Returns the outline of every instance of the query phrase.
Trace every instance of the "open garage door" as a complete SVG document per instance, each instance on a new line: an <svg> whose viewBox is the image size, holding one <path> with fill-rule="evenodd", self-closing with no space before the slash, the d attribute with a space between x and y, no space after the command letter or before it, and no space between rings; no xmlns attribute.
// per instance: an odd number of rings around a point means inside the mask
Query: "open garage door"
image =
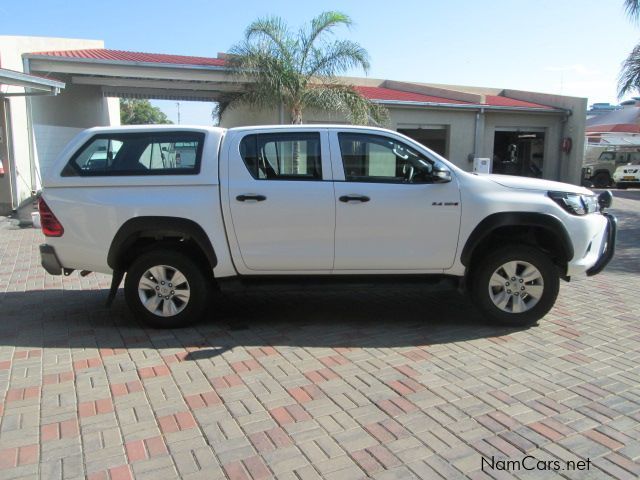
<svg viewBox="0 0 640 480"><path fill-rule="evenodd" d="M494 140L494 148L493 169L492 173L524 176L528 177L541 178L543 171L543 157L545 138L545 134L544 129L535 130L533 129L521 130L523 131L503 130L496 130Z"/></svg>
<svg viewBox="0 0 640 480"><path fill-rule="evenodd" d="M448 127L435 127L431 128L416 128L408 129L399 127L398 132L403 134L417 141L446 158L448 157Z"/></svg>

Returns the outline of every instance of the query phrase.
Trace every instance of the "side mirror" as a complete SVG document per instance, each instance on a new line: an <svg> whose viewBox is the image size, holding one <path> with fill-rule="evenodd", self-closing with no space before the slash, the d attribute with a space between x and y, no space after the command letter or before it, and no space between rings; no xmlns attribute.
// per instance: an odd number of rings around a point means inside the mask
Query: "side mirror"
<svg viewBox="0 0 640 480"><path fill-rule="evenodd" d="M612 191L606 190L599 194L597 198L600 209L600 211L602 211L607 208L610 208L612 204L613 200L613 196L611 192Z"/></svg>
<svg viewBox="0 0 640 480"><path fill-rule="evenodd" d="M434 169L432 173L433 183L448 183L452 181L452 176L450 171L446 169Z"/></svg>

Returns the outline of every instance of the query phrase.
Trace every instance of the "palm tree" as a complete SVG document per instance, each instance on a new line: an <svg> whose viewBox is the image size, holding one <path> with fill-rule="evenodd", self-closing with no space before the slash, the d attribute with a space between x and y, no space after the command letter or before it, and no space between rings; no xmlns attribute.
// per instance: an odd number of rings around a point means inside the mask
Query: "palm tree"
<svg viewBox="0 0 640 480"><path fill-rule="evenodd" d="M352 86L341 82L336 76L352 68L362 68L366 73L369 68L368 53L358 44L348 40L327 40L328 35L338 26L352 26L352 21L349 16L339 12L329 11L320 14L312 20L309 27L301 29L294 35L281 18L273 17L259 19L246 28L244 40L230 49L228 61L234 75L247 83L244 91L230 95L222 100L214 114L220 117L226 108L242 104L257 108L271 108L283 106L287 109L294 124L302 123L305 109L312 108L344 114L353 123L363 124L372 123L384 123L387 117L386 109L367 100Z"/></svg>
<svg viewBox="0 0 640 480"><path fill-rule="evenodd" d="M633 21L637 21L640 14L640 0L624 0L624 7L627 14Z"/></svg>
<svg viewBox="0 0 640 480"><path fill-rule="evenodd" d="M624 62L620 73L618 87L618 96L621 97L625 94L635 90L640 90L640 44L637 44ZM640 19L640 0L624 0L624 7L627 14L634 23L638 23Z"/></svg>

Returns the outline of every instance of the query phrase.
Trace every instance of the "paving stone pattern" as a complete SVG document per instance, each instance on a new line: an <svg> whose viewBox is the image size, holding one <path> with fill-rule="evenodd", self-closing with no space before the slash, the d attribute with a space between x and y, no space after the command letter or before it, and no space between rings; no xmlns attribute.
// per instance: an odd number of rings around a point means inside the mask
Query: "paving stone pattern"
<svg viewBox="0 0 640 480"><path fill-rule="evenodd" d="M0 222L0 478L88 478L92 480L157 479L285 479L524 478L637 478L640 474L640 276L640 191L616 193L616 211L620 219L619 253L610 267L600 276L563 283L557 307L535 328L509 329L486 326L468 301L457 292L403 286L382 289L363 286L309 291L266 291L227 295L214 301L208 319L193 328L159 331L140 326L126 308L121 291L111 309L104 307L109 278L103 275L51 277L39 265L38 244L44 240L39 230L14 228L9 221ZM481 459L521 460L528 456L540 461L589 461L589 471L490 470Z"/></svg>

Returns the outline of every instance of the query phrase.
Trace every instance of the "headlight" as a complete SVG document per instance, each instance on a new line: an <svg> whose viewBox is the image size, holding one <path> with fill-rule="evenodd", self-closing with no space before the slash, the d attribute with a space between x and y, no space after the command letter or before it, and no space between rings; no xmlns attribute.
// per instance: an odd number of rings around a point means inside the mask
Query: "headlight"
<svg viewBox="0 0 640 480"><path fill-rule="evenodd" d="M598 209L598 200L596 195L582 195L565 192L558 192L550 191L548 193L549 197L568 212L575 215L585 215L589 213L595 213Z"/></svg>

